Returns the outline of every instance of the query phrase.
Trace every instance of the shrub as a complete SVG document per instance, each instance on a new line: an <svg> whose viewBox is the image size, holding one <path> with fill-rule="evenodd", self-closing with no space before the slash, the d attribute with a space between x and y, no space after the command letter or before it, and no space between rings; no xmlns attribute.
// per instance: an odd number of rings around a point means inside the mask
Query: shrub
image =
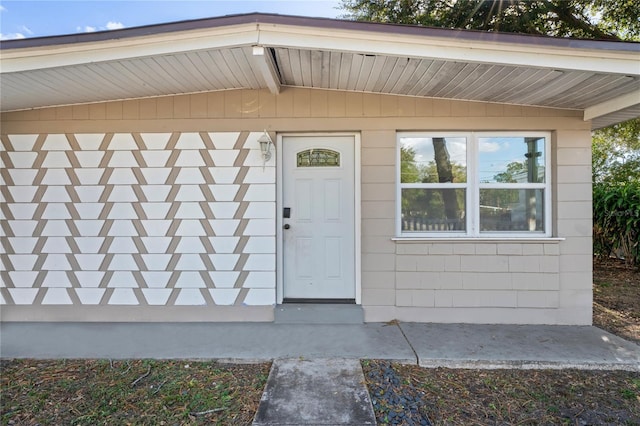
<svg viewBox="0 0 640 426"><path fill-rule="evenodd" d="M594 254L605 257L613 255L624 259L628 266L640 266L640 182L634 182L614 184L608 183L595 183L593 189Z"/></svg>

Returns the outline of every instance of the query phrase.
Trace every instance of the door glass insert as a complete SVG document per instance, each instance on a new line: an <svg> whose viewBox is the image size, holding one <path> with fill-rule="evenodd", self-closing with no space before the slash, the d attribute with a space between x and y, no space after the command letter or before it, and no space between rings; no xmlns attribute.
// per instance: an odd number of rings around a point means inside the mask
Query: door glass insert
<svg viewBox="0 0 640 426"><path fill-rule="evenodd" d="M297 167L340 167L340 153L329 149L309 149L297 153Z"/></svg>

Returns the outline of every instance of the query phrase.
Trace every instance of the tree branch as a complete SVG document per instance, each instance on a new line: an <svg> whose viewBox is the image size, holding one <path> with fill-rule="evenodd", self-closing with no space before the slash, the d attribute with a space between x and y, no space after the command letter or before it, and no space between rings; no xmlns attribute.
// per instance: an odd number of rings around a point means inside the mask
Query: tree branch
<svg viewBox="0 0 640 426"><path fill-rule="evenodd" d="M551 2L545 2L546 6L548 7L550 12L554 13L561 19L559 20L575 28L581 30L595 38L620 41L621 39L616 35L605 32L599 28L583 20L579 19L574 15L572 10L568 8L566 4L561 5Z"/></svg>

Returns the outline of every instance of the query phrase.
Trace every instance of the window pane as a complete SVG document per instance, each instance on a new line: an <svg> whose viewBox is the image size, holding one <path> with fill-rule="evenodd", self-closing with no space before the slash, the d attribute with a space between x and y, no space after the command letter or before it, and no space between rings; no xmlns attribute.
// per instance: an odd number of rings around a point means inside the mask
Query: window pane
<svg viewBox="0 0 640 426"><path fill-rule="evenodd" d="M465 231L466 227L465 218L465 189L410 189L402 189L402 232L440 232Z"/></svg>
<svg viewBox="0 0 640 426"><path fill-rule="evenodd" d="M480 232L508 231L525 232L544 232L544 190L540 189L480 189Z"/></svg>
<svg viewBox="0 0 640 426"><path fill-rule="evenodd" d="M540 137L486 137L479 139L479 177L481 183L545 183L545 139Z"/></svg>
<svg viewBox="0 0 640 426"><path fill-rule="evenodd" d="M401 183L463 183L467 182L466 142L466 138L462 137L428 138L415 137L404 137L400 139L401 161Z"/></svg>

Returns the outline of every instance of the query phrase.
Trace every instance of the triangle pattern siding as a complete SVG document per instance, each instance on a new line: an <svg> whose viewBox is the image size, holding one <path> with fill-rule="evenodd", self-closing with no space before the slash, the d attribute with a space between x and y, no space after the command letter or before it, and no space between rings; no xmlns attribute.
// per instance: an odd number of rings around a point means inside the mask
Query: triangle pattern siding
<svg viewBox="0 0 640 426"><path fill-rule="evenodd" d="M271 305L275 303L275 168L273 160L263 167L258 140L261 134L245 132L221 133L193 133L70 135L51 134L3 136L0 154L4 166L0 171L2 182L2 261L0 292L3 305L129 305L150 306L187 305ZM257 220L267 223L267 234L251 235L251 223ZM244 271L243 267L258 255L261 270Z"/></svg>

